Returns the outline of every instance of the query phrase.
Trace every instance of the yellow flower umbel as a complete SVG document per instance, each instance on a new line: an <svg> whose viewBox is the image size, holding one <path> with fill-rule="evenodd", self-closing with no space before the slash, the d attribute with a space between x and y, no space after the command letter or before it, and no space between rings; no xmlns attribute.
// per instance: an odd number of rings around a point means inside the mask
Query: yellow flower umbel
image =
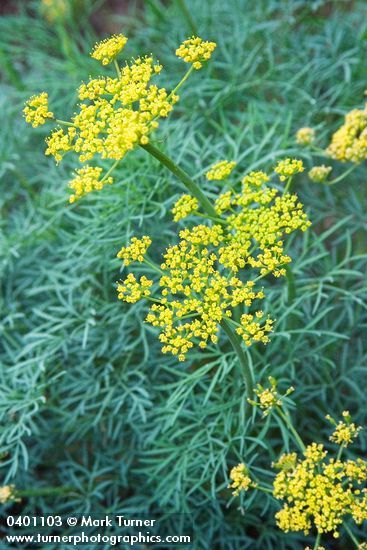
<svg viewBox="0 0 367 550"><path fill-rule="evenodd" d="M284 181L298 173L303 172L304 168L302 160L288 158L283 160L279 161L274 170L279 176L280 181Z"/></svg>
<svg viewBox="0 0 367 550"><path fill-rule="evenodd" d="M310 224L296 196L288 193L280 195L278 190L264 185L269 178L264 172L253 172L244 178L241 193L232 192L221 195L216 202L216 209L221 218L213 222L209 220L180 231L178 242L167 248L160 266L155 266L144 258L144 250L140 250L139 240L121 251L119 256L129 262L135 258L145 262L159 274L159 291L154 292L154 301L145 321L159 328L163 353L173 353L181 362L196 343L201 348L206 348L208 344L217 342L219 326L225 320L229 321L248 347L255 342L267 343L274 323L264 314L261 308L256 307L256 301L264 299L265 295L262 288L254 280L271 273L275 276L285 275L283 266L292 260L285 252L282 237L296 230L306 230ZM186 195L176 203L174 211L175 219L180 219L189 213L200 214L195 198ZM240 304L245 309L238 322L232 319L233 309Z"/></svg>
<svg viewBox="0 0 367 550"><path fill-rule="evenodd" d="M140 239L136 238L137 237L132 237L129 245L121 248L117 255L118 258L123 260L127 267L131 262L140 262L140 263L144 261L144 257L152 241L148 236L144 236Z"/></svg>
<svg viewBox="0 0 367 550"><path fill-rule="evenodd" d="M45 123L46 119L50 119L54 118L53 113L48 110L48 95L45 91L40 94L32 97L26 102L26 106L23 110L24 115L27 123L29 123L35 128Z"/></svg>
<svg viewBox="0 0 367 550"><path fill-rule="evenodd" d="M257 386L254 391L258 398L258 402L248 399L249 403L254 406L258 406L264 411L263 414L264 417L268 416L272 409L277 407L281 407L283 404L282 398L289 396L294 390L293 386L289 388L284 395L280 395L277 390L277 381L273 377L269 377L270 386L269 388L265 388L259 384Z"/></svg>
<svg viewBox="0 0 367 550"><path fill-rule="evenodd" d="M367 489L363 487L367 480L367 464L363 459L341 461L339 453L338 459L328 458L328 454L322 444L313 443L305 448L304 458L298 458L296 453L284 455L273 466L280 470L274 481L274 497L285 502L282 509L276 513L276 520L279 527L286 532L291 531L302 531L307 535L314 526L319 533L332 533L336 539L339 535L339 530L347 516L351 516L358 525L367 519ZM350 442L354 438L356 433L353 428L348 436L343 427L343 435L338 434L337 438L340 443Z"/></svg>
<svg viewBox="0 0 367 550"><path fill-rule="evenodd" d="M197 199L186 194L179 198L174 205L172 212L174 216L173 218L175 222L185 218L190 214L198 210L199 204Z"/></svg>
<svg viewBox="0 0 367 550"><path fill-rule="evenodd" d="M206 174L206 178L209 180L214 180L218 181L226 179L231 173L237 162L230 162L226 160L223 160L211 166L210 170Z"/></svg>
<svg viewBox="0 0 367 550"><path fill-rule="evenodd" d="M82 164L96 158L96 165L100 159L109 159L115 161L108 170L108 176L118 163L128 152L140 145L144 146L149 143L149 136L159 125L159 119L168 117L179 97L174 93L168 93L166 89L158 87L153 80L162 70L162 66L150 56L138 57L120 67L116 59L128 39L122 35L115 35L97 44L91 55L105 65L114 61L116 68L116 77L100 76L81 84L78 90L79 106L70 121L55 120L59 125L46 140L47 146L46 155L52 155L57 163L61 162L65 154L72 152L77 154ZM36 127L45 122L47 118L54 118L53 113L48 110L47 94L45 92L29 99L24 110L26 121ZM100 182L110 182L101 173L96 185L85 184L79 180L70 182L70 187L78 190L71 199L73 201L82 196L91 189L100 189ZM78 175L84 178L86 174L78 171Z"/></svg>
<svg viewBox="0 0 367 550"><path fill-rule="evenodd" d="M202 64L210 59L211 55L216 47L216 43L212 42L204 41L201 38L192 36L190 39L185 40L176 51L176 55L181 58L188 63L192 63L194 69L198 69L202 68Z"/></svg>
<svg viewBox="0 0 367 550"><path fill-rule="evenodd" d="M144 276L140 277L139 281L137 281L134 275L130 273L125 280L118 283L117 288L118 294L118 298L125 301L129 303L135 303L139 300L143 298L147 298L150 294L149 288L152 286L153 282Z"/></svg>
<svg viewBox="0 0 367 550"><path fill-rule="evenodd" d="M325 416L335 427L334 431L330 437L330 441L334 442L345 447L347 447L358 435L362 428L351 421L351 417L348 411L343 411L342 415L345 420L337 422L329 415Z"/></svg>
<svg viewBox="0 0 367 550"><path fill-rule="evenodd" d="M333 135L330 144L325 152L332 158L343 162L350 161L354 163L359 163L367 158L367 105L362 109L355 109L346 114L344 123Z"/></svg>
<svg viewBox="0 0 367 550"><path fill-rule="evenodd" d="M113 180L112 177L106 177L101 180L99 179L102 172L102 168L86 166L76 171L76 178L72 180L68 184L70 188L74 190L74 194L70 196L69 200L71 204L84 195L94 190L101 190L105 184L113 184Z"/></svg>
<svg viewBox="0 0 367 550"><path fill-rule="evenodd" d="M47 20L51 23L60 19L64 19L68 15L70 7L70 0L42 0L41 4L41 8L44 15Z"/></svg>
<svg viewBox="0 0 367 550"><path fill-rule="evenodd" d="M126 44L128 40L124 35L120 34L121 35L114 35L96 44L91 54L92 57L102 63L102 65L107 65L112 62L123 49Z"/></svg>
<svg viewBox="0 0 367 550"><path fill-rule="evenodd" d="M5 504L8 502L17 500L16 499L15 494L15 490L14 485L6 485L8 486L4 486L0 487L0 504Z"/></svg>
<svg viewBox="0 0 367 550"><path fill-rule="evenodd" d="M310 145L314 142L315 138L315 131L313 128L307 127L303 127L298 130L296 134L296 142L301 145L306 146Z"/></svg>
<svg viewBox="0 0 367 550"><path fill-rule="evenodd" d="M317 183L322 183L325 181L332 170L332 166L319 165L321 166L314 166L308 173L309 178L313 181Z"/></svg>
<svg viewBox="0 0 367 550"><path fill-rule="evenodd" d="M228 486L228 488L233 489L233 495L238 496L241 491L246 491L250 488L256 488L257 484L250 478L249 471L245 464L241 463L234 467L233 467L230 473L230 478L232 482Z"/></svg>

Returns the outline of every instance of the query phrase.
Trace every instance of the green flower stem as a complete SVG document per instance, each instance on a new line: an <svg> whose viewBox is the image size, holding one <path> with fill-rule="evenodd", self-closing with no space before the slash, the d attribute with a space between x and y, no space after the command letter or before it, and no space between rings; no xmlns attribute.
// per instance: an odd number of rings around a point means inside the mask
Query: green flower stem
<svg viewBox="0 0 367 550"><path fill-rule="evenodd" d="M245 380L247 393L247 397L251 399L253 396L254 383L252 373L250 368L246 357L242 347L242 342L240 338L233 329L231 325L226 318L221 320L221 326L225 332L229 339L242 367Z"/></svg>
<svg viewBox="0 0 367 550"><path fill-rule="evenodd" d="M111 166L103 177L101 181L101 183L105 181L115 168L116 168L120 161L120 159L119 159L115 161L112 166Z"/></svg>
<svg viewBox="0 0 367 550"><path fill-rule="evenodd" d="M204 210L209 216L216 218L217 214L212 204L204 194L196 183L192 180L190 176L176 164L166 155L149 142L148 144L144 145L141 144L141 147L154 157L177 177L186 187L192 195L196 197ZM220 223L225 223L224 220Z"/></svg>
<svg viewBox="0 0 367 550"><path fill-rule="evenodd" d="M75 127L75 124L70 122L65 121L58 119L54 119L58 124L72 127Z"/></svg>
<svg viewBox="0 0 367 550"><path fill-rule="evenodd" d="M325 185L330 186L335 184L341 181L357 168L357 164L353 164L349 169L344 172L339 176L336 178L332 180L328 181L325 182Z"/></svg>
<svg viewBox="0 0 367 550"><path fill-rule="evenodd" d="M265 487L257 484L255 488L256 489L268 494L269 494L273 496L273 490L270 488Z"/></svg>
<svg viewBox="0 0 367 550"><path fill-rule="evenodd" d="M197 212L192 213L198 216L202 217L206 219L208 219L208 218L217 223L223 224L223 219L221 219L217 217L216 218L212 217L207 214L204 214Z"/></svg>
<svg viewBox="0 0 367 550"><path fill-rule="evenodd" d="M294 277L292 269L289 265L286 265L285 270L286 268L286 276L288 288L288 292L287 299L288 305L292 304L296 296L296 289Z"/></svg>
<svg viewBox="0 0 367 550"><path fill-rule="evenodd" d="M319 155L317 156L322 156L326 158L330 158L325 152L325 150L315 145L311 144L309 146L311 150L312 150Z"/></svg>
<svg viewBox="0 0 367 550"><path fill-rule="evenodd" d="M337 461L341 459L342 453L344 449L345 445L344 443L342 444L341 445L338 451L338 453L336 459Z"/></svg>
<svg viewBox="0 0 367 550"><path fill-rule="evenodd" d="M321 534L322 533L318 532L315 543L314 548L314 550L318 550L320 544L321 538Z"/></svg>
<svg viewBox="0 0 367 550"><path fill-rule="evenodd" d="M121 78L121 72L120 68L116 59L114 59L114 64L117 74L118 78Z"/></svg>
<svg viewBox="0 0 367 550"><path fill-rule="evenodd" d="M293 179L292 175L291 177L289 177L286 185L283 192L283 195L289 192L290 191Z"/></svg>
<svg viewBox="0 0 367 550"><path fill-rule="evenodd" d="M170 93L167 98L168 101L173 95L177 93L177 92L189 77L194 70L194 68L192 64L191 64L189 68L180 81L176 86Z"/></svg>
<svg viewBox="0 0 367 550"><path fill-rule="evenodd" d="M347 524L344 524L344 527L349 536L353 542L356 546L356 548L359 548L360 546L360 544Z"/></svg>
<svg viewBox="0 0 367 550"><path fill-rule="evenodd" d="M75 487L65 486L58 487L48 487L35 489L17 490L15 492L15 498L20 497L20 498L24 497L47 496L61 495L75 491Z"/></svg>
<svg viewBox="0 0 367 550"><path fill-rule="evenodd" d="M281 406L277 406L276 409L277 412L284 422L291 433L295 441L299 447L302 452L304 452L306 448L301 438L296 430L293 425L288 415L284 413L280 407Z"/></svg>
<svg viewBox="0 0 367 550"><path fill-rule="evenodd" d="M144 259L144 263L150 267L155 271L161 274L161 275L165 275L165 272L156 264L151 260L146 257L148 256L145 256Z"/></svg>

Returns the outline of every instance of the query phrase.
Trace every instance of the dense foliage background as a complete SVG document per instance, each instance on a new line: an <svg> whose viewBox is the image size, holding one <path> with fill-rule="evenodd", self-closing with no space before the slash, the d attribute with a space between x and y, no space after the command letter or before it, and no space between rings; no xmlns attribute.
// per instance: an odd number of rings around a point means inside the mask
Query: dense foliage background
<svg viewBox="0 0 367 550"><path fill-rule="evenodd" d="M258 493L234 500L227 486L229 469L239 461L249 462L256 471L268 471L272 459L289 443L273 421L263 421L258 413L253 423L244 416L244 382L235 357L225 339L217 347L192 355L184 365L162 354L153 329L142 323L146 311L141 303L130 306L117 301L115 286L122 265L114 256L131 234L150 234L156 243L155 256L176 232L169 210L182 189L179 183L142 150L131 153L121 165L118 182L70 207L66 185L75 163L67 157L58 168L44 153L45 126L32 131L20 116L25 98L44 89L49 92L51 109L66 120L73 112L78 84L101 69L88 55L94 41L112 32L122 32L131 38L124 53L128 56L154 52L166 69L161 79L170 88L186 70L173 53L178 44L194 32L219 44L212 61L189 81L172 116L158 131L153 140L199 180L210 164L223 158L236 159L244 170L271 168L278 157L293 155L313 163L294 143L294 132L301 126L314 125L326 141L348 109L362 104L366 84L367 4L362 1L186 0L192 22L178 1L88 2L64 22L46 21L37 2L10 2L0 18L1 116L0 165L1 182L0 271L2 280L0 297L0 443L3 454L1 484L14 483L18 488L35 492L14 509L31 513L162 513L165 533L184 533L183 524L194 519L195 549L304 549L307 539L301 535L284 534L275 527L273 501ZM338 415L349 408L356 423L366 426L367 287L366 282L366 171L363 165L345 182L330 189L310 182L306 175L297 179L297 189L314 225L307 234L293 236L290 252L294 258L295 298L291 306L285 280L267 282L268 310L277 320L277 328L270 345L251 348L251 363L256 379L264 381L270 373L280 379L282 389L295 384L293 419L306 442L327 440L330 429L324 414ZM367 445L366 429L349 453L364 457ZM351 549L346 537L325 542L330 549ZM37 497L37 490L46 487L61 488L58 494ZM354 533L365 540L362 529ZM217 189L207 182L208 191Z"/></svg>

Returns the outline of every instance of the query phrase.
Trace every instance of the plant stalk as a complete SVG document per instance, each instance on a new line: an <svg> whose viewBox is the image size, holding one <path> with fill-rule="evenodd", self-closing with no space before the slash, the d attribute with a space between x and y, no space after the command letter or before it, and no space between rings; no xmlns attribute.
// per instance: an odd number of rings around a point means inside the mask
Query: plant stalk
<svg viewBox="0 0 367 550"><path fill-rule="evenodd" d="M210 216L216 218L217 214L212 204L199 187L186 172L179 167L174 161L153 145L149 143L140 146L159 161L163 165L175 175L186 187L192 195L196 197L205 212ZM221 223L225 223L224 219Z"/></svg>
<svg viewBox="0 0 367 550"><path fill-rule="evenodd" d="M247 393L247 397L251 399L253 398L253 393L254 385L252 373L250 368L246 357L242 347L242 343L240 338L233 329L227 319L223 319L221 322L221 326L225 332L228 337L242 367L245 380Z"/></svg>

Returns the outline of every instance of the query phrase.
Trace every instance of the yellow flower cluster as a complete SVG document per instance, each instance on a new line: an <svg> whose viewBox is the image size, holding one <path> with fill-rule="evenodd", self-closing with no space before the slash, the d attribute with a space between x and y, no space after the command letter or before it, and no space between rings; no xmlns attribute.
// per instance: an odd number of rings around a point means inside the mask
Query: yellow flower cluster
<svg viewBox="0 0 367 550"><path fill-rule="evenodd" d="M284 181L288 178L296 174L304 171L304 168L302 160L286 158L278 162L278 163L274 169L274 171L280 175L280 181Z"/></svg>
<svg viewBox="0 0 367 550"><path fill-rule="evenodd" d="M231 173L237 162L230 162L226 160L223 160L211 166L210 170L206 174L206 178L209 180L214 180L218 181L226 179Z"/></svg>
<svg viewBox="0 0 367 550"><path fill-rule="evenodd" d="M274 497L285 502L280 511L276 513L276 520L279 527L286 532L291 531L302 531L307 535L314 525L319 533L333 533L334 537L339 537L339 529L347 515L351 515L357 524L367 519L367 490L360 487L367 479L367 463L361 459L342 461L338 459L327 459L327 453L322 444L311 443L304 452L304 459L294 460L294 453L291 461L288 454L275 465L280 469L274 481Z"/></svg>
<svg viewBox="0 0 367 550"><path fill-rule="evenodd" d="M315 131L313 128L307 127L303 127L298 130L296 134L296 140L298 144L305 146L309 145L313 143L315 139Z"/></svg>
<svg viewBox="0 0 367 550"><path fill-rule="evenodd" d="M329 415L325 416L335 427L334 431L330 437L330 441L334 442L345 447L349 445L358 435L362 428L351 421L351 417L348 411L343 411L342 416L343 414L344 421L341 420L337 422Z"/></svg>
<svg viewBox="0 0 367 550"><path fill-rule="evenodd" d="M50 22L54 22L55 20L64 18L68 14L70 6L67 0L42 0L42 10L44 14L46 19Z"/></svg>
<svg viewBox="0 0 367 550"><path fill-rule="evenodd" d="M117 255L118 258L123 260L127 267L131 262L140 262L140 263L144 261L144 255L146 254L147 250L151 244L151 240L148 236L144 236L140 239L136 238L137 237L132 237L130 244L121 248Z"/></svg>
<svg viewBox="0 0 367 550"><path fill-rule="evenodd" d="M185 40L176 51L176 55L181 58L188 63L192 63L194 68L198 69L202 68L202 63L209 60L213 52L216 47L216 43L212 42L204 41L201 38L192 36L190 39Z"/></svg>
<svg viewBox="0 0 367 550"><path fill-rule="evenodd" d="M96 167L84 166L84 167L76 171L76 177L72 180L68 184L70 188L74 190L74 194L70 196L69 200L71 204L84 195L94 190L101 190L105 184L113 184L113 180L112 177L105 177L101 180L99 179L102 172L102 168Z"/></svg>
<svg viewBox="0 0 367 550"><path fill-rule="evenodd" d="M319 165L321 166L314 166L308 173L309 178L313 181L319 183L321 183L325 181L332 170L332 166Z"/></svg>
<svg viewBox="0 0 367 550"><path fill-rule="evenodd" d="M141 299L149 296L150 292L149 288L152 286L153 282L144 276L140 277L139 281L137 281L134 275L130 273L125 280L118 283L117 288L118 294L118 298L125 301L129 303L135 303Z"/></svg>
<svg viewBox="0 0 367 550"><path fill-rule="evenodd" d="M232 193L224 199L219 198L220 212L224 214L220 223L213 224L209 221L180 231L178 243L166 248L161 266L155 268L160 274L159 285L160 291L145 320L159 329L163 352L177 355L179 360L183 361L188 351L197 343L200 348L205 348L209 342L217 343L219 324L227 318L248 346L257 341L267 344L273 321L265 317L261 309L243 312L239 322L232 320L233 308L241 304L246 308L252 308L255 301L265 298L262 288L257 288L254 279L272 273L276 276L283 274L282 266L290 261L290 257L284 254L282 237L298 229L305 231L310 224L296 196L288 194L277 195L279 190L261 186L268 177L265 173L253 173L244 178L242 193ZM123 247L118 256L128 262L135 259L142 261L149 240L146 236L144 241L136 239L129 247ZM187 196L176 212L176 216L182 216L182 205L193 205ZM236 274L243 269L241 277Z"/></svg>
<svg viewBox="0 0 367 550"><path fill-rule="evenodd" d="M174 216L173 218L175 222L185 218L190 214L198 210L199 206L198 200L194 197L186 194L179 198L176 202L173 207L172 212Z"/></svg>
<svg viewBox="0 0 367 550"><path fill-rule="evenodd" d="M262 385L258 384L254 391L258 398L258 402L248 399L248 402L254 406L259 406L263 411L263 417L268 416L271 411L274 407L281 407L283 403L281 398L289 396L294 390L293 386L289 388L284 395L279 395L277 388L277 382L271 375L268 379L270 383L270 387L265 389ZM275 464L282 464L294 458L294 455L284 455L284 458L280 460L280 462Z"/></svg>
<svg viewBox="0 0 367 550"><path fill-rule="evenodd" d="M228 488L233 489L233 495L238 496L241 491L246 491L250 488L256 488L257 484L253 481L249 475L249 471L245 464L241 463L234 467L233 467L230 473L230 478L232 483L228 485Z"/></svg>
<svg viewBox="0 0 367 550"><path fill-rule="evenodd" d="M0 504L4 504L10 501L15 500L14 486L12 485L7 485L9 486L4 486L0 487Z"/></svg>
<svg viewBox="0 0 367 550"><path fill-rule="evenodd" d="M346 114L344 124L333 134L331 142L325 152L332 158L343 162L350 161L355 163L359 163L367 158L367 105L362 109L355 109Z"/></svg>
<svg viewBox="0 0 367 550"><path fill-rule="evenodd" d="M157 117L167 117L178 97L174 94L169 96L166 90L150 83L152 76L161 71L161 65L154 63L152 57L139 58L122 68L118 77L93 79L79 87L79 96L82 101L78 112L73 116L71 125L66 133L61 129L56 129L46 141L48 146L46 155L52 154L58 162L66 152L75 151L79 156L80 161L84 162L91 159L96 155L109 159L120 160L131 150L139 144L146 144L149 140L148 136L151 131L158 127Z"/></svg>
<svg viewBox="0 0 367 550"><path fill-rule="evenodd" d="M40 94L32 97L26 102L26 106L23 110L26 122L31 124L35 128L39 126L44 124L48 118L54 118L53 113L48 110L48 95L45 91Z"/></svg>
<svg viewBox="0 0 367 550"><path fill-rule="evenodd" d="M99 61L104 65L107 65L112 62L123 49L126 44L128 40L124 35L120 34L121 35L114 35L96 44L90 56Z"/></svg>

